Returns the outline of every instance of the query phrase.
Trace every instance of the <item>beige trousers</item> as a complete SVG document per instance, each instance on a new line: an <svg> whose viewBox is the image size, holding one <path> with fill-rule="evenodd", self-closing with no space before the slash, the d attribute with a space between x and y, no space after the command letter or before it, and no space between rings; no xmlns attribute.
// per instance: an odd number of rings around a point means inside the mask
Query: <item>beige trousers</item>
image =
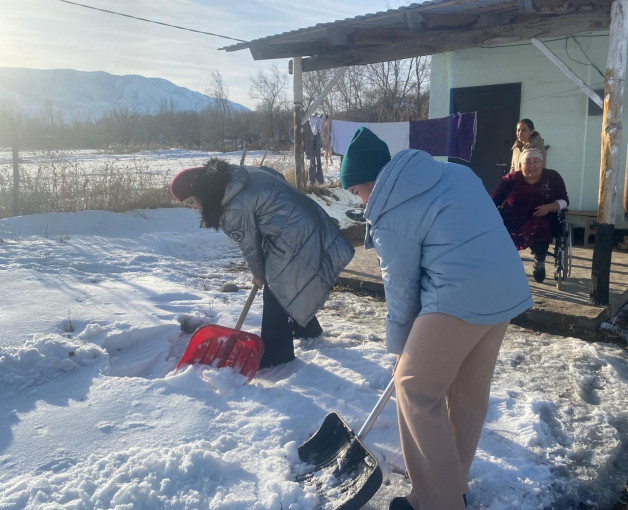
<svg viewBox="0 0 628 510"><path fill-rule="evenodd" d="M476 450L488 408L490 386L499 350L509 322L492 325L473 325L450 315L434 313L418 316L414 323L394 375L401 442L405 463L413 488L408 500L415 510L455 510L464 508L462 495L468 491L467 478Z"/></svg>

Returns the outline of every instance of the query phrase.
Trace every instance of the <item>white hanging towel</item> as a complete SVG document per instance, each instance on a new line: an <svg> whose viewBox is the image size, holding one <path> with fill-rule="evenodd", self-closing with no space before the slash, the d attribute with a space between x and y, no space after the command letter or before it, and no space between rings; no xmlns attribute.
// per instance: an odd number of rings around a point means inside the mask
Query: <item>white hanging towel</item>
<svg viewBox="0 0 628 510"><path fill-rule="evenodd" d="M357 129L361 127L367 127L382 140L387 143L391 157L399 151L409 148L410 122L404 122L366 123L343 121L334 119L332 123L331 132L331 143L333 153L344 155L347 147Z"/></svg>

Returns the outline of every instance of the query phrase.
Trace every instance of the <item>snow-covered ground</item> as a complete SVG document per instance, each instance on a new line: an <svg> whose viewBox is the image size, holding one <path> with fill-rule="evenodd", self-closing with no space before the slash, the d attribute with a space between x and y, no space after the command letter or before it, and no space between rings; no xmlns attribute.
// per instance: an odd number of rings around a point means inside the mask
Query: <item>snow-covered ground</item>
<svg viewBox="0 0 628 510"><path fill-rule="evenodd" d="M390 379L394 357L384 349L385 302L345 292L333 292L319 316L324 335L296 344L297 359L285 366L262 371L248 384L228 369L190 367L175 373L174 368L191 336L179 327L184 318L233 327L248 295L251 280L236 245L223 233L199 229L196 211L174 208L117 214L103 211L25 216L0 220L0 510L103 509L132 510L165 509L318 509L317 492L294 481L302 469L296 449L316 431L328 412L336 411L357 432ZM496 370L488 417L471 474L470 509L612 509L628 476L628 411L628 364L626 351L619 346L538 334L511 325L504 342ZM408 491L400 448L393 396L364 442L381 464L385 481L366 509L387 509L389 500ZM347 226L344 209L357 207L351 195L340 191L324 207ZM258 334L261 321L261 298L257 296L242 329ZM240 291L221 292L224 283L235 283Z"/></svg>
<svg viewBox="0 0 628 510"><path fill-rule="evenodd" d="M108 153L98 150L32 151L28 150L19 152L20 165L24 172L33 172L41 168L48 170L54 166L58 168L68 164L83 171L88 172L109 165L115 165L119 168L139 169L146 169L158 174L168 177L172 177L180 170L187 167L202 166L210 157L219 157L225 159L234 164L239 164L242 157L242 151L224 153L210 152L174 148L159 150L149 150L119 154ZM257 165L264 159L264 165L274 167L283 168L288 166L288 161L294 161L292 154L288 152L279 152L267 151L264 157L264 150L250 150L245 154L245 164ZM328 166L323 164L324 175L329 179L338 179L340 158L334 155L333 163ZM12 172L12 151L0 149L0 169L4 169L8 172Z"/></svg>
<svg viewBox="0 0 628 510"><path fill-rule="evenodd" d="M217 153L174 148L170 149L138 151L119 154L104 152L100 150L73 150L51 151L36 151L26 150L19 153L20 163L26 170L53 162L58 165L65 163L82 166L87 169L107 163L118 162L123 163L144 163L155 169L169 174L178 168L182 168L202 165L209 157L218 156L230 159L237 158L238 163L243 152L223 153ZM8 150L0 150L0 165L12 165L12 152ZM263 151L251 151L246 154L248 159L257 157L261 158Z"/></svg>

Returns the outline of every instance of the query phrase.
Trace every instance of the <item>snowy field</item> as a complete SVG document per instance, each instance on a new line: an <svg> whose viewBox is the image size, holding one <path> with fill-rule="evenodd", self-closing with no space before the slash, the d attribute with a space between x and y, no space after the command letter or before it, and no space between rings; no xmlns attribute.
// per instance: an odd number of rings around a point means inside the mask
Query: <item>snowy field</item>
<svg viewBox="0 0 628 510"><path fill-rule="evenodd" d="M173 372L190 336L179 327L184 319L233 327L248 295L251 279L235 244L222 233L199 229L196 211L174 208L116 214L102 211L24 216L0 220L0 509L230 510L313 509L321 507L316 491L295 482L295 475L306 467L299 463L296 448L318 429L326 414L335 410L357 432L389 380L394 359L384 348L385 303L345 292L333 292L319 316L324 335L296 344L296 360L284 366L262 371L248 384L227 369L193 367ZM511 325L498 361L487 421L471 473L470 509L612 509L628 476L627 353L619 346L538 334ZM389 500L409 490L400 449L394 395L364 442L381 464L385 482L365 509L387 509ZM345 209L357 206L350 195L338 190L334 204L324 206L347 227ZM259 335L262 299L257 296L242 329ZM170 171L203 163L203 156L168 163ZM237 293L220 291L225 282L239 286ZM327 173L337 175L337 162Z"/></svg>
<svg viewBox="0 0 628 510"><path fill-rule="evenodd" d="M65 165L75 166L87 172L97 168L101 168L106 164L113 164L121 168L146 168L151 171L170 178L183 168L202 166L210 157L220 157L234 164L239 164L242 156L242 151L223 153L198 151L173 148L153 151L141 151L124 154L111 154L96 150L33 151L23 151L19 153L21 167L27 172L31 172L41 167L50 169L53 165L59 167ZM282 168L287 167L289 161L294 161L292 154L288 152L277 152L267 151L264 161L264 165ZM323 168L325 175L328 179L339 179L339 157L335 156L331 165L325 166L323 161ZM264 150L250 150L245 157L245 164L258 165L264 156ZM8 150L0 150L0 168L12 171L12 152Z"/></svg>

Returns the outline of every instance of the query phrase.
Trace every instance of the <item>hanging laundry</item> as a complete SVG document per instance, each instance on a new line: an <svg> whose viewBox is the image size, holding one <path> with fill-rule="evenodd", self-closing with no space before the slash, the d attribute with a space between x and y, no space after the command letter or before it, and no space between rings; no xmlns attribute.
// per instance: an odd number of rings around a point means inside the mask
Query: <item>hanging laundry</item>
<svg viewBox="0 0 628 510"><path fill-rule="evenodd" d="M316 114L310 117L310 124L313 134L317 134L322 132L323 126L323 118Z"/></svg>
<svg viewBox="0 0 628 510"><path fill-rule="evenodd" d="M343 155L357 129L361 127L367 127L382 140L387 143L391 157L399 151L409 148L409 134L410 126L408 122L362 123L358 122L342 121L334 119L331 128L331 144L333 153Z"/></svg>
<svg viewBox="0 0 628 510"><path fill-rule="evenodd" d="M321 130L320 130L317 122L311 121L314 117L313 115L308 126L307 122L303 127L305 157L309 160L308 179L310 184L317 182L320 184L324 184L324 179L321 160L321 149L322 145L321 136ZM320 121L320 127L322 130L322 118L319 117ZM317 129L316 133L313 129Z"/></svg>
<svg viewBox="0 0 628 510"><path fill-rule="evenodd" d="M445 156L458 158L470 162L475 144L477 132L477 116L475 111L468 113L456 113L447 117L410 122L409 144L410 148L422 150L434 156Z"/></svg>

